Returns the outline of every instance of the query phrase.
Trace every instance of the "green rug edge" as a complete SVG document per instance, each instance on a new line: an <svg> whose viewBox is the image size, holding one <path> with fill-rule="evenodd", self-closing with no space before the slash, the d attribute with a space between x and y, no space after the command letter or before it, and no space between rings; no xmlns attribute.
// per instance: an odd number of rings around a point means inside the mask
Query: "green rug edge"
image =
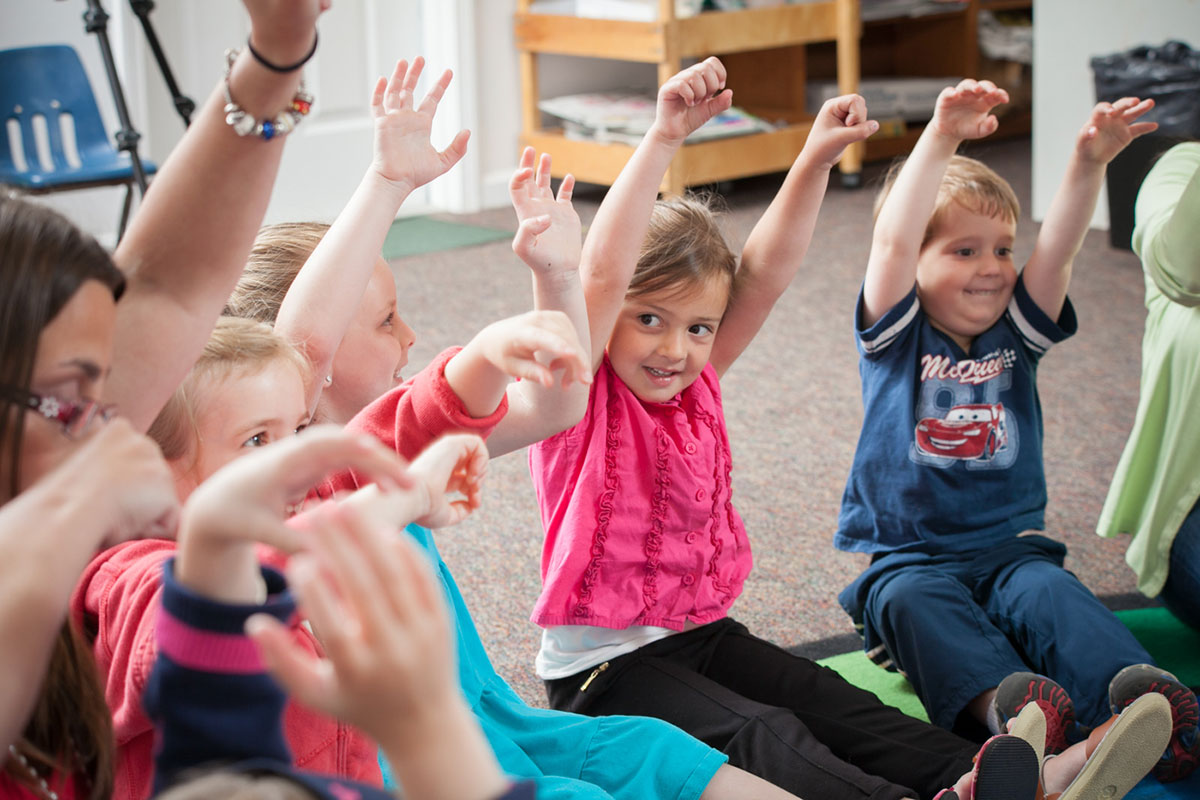
<svg viewBox="0 0 1200 800"><path fill-rule="evenodd" d="M397 219L392 223L382 249L382 255L387 260L464 247L474 246L513 237L512 231L440 220L425 216L414 216Z"/></svg>
<svg viewBox="0 0 1200 800"><path fill-rule="evenodd" d="M1200 686L1200 633L1184 625L1164 608L1148 608L1114 612L1150 653L1160 666L1176 675L1185 686ZM898 673L886 671L870 662L861 650L820 659L818 663L833 669L848 681L877 695L880 700L899 709L908 715L928 721L928 716L908 681Z"/></svg>

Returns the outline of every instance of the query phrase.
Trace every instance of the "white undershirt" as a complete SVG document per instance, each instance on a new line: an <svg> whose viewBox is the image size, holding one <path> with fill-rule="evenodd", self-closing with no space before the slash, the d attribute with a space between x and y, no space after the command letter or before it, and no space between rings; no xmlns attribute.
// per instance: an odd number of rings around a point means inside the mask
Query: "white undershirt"
<svg viewBox="0 0 1200 800"><path fill-rule="evenodd" d="M632 651L677 632L668 628L652 626L633 626L623 629L614 629L584 625L562 625L546 627L543 631L540 649L535 661L535 669L537 676L545 681L568 677Z"/></svg>

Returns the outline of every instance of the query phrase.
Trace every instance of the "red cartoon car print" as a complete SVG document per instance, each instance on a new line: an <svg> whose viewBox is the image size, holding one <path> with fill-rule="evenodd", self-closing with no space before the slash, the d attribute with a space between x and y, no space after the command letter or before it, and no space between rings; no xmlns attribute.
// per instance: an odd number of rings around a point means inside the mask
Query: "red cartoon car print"
<svg viewBox="0 0 1200 800"><path fill-rule="evenodd" d="M932 455L966 460L977 459L990 460L1007 442L1005 422L1005 412L1002 404L970 404L952 407L944 419L924 417L916 426L915 435L917 447L921 452Z"/></svg>

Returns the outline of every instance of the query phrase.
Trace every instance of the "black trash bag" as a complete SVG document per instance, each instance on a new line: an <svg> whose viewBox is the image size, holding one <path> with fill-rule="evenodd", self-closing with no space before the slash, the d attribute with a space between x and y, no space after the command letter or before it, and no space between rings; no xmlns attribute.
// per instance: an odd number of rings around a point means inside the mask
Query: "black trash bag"
<svg viewBox="0 0 1200 800"><path fill-rule="evenodd" d="M1155 99L1155 107L1140 120L1159 123L1159 128L1155 132L1135 140L1117 156L1109 166L1106 179L1110 213L1110 242L1113 247L1129 249L1134 223L1134 205L1138 189L1159 154L1180 141L1200 138L1200 52L1179 41L1169 41L1158 47L1142 46L1122 52L1091 59L1097 101L1112 102L1126 96Z"/></svg>

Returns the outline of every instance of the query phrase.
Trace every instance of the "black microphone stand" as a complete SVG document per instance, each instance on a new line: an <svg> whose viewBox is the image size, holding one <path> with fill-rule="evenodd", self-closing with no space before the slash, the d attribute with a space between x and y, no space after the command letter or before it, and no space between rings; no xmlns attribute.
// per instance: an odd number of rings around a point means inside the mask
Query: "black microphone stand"
<svg viewBox="0 0 1200 800"><path fill-rule="evenodd" d="M99 45L120 125L115 137L118 150L128 152L135 180L143 197L147 187L147 176L138 152L138 145L141 135L134 127L130 118L124 92L117 72L107 29L109 15L102 6L100 0L87 0L87 10L83 16L86 33L95 34ZM185 126L190 125L191 115L195 108L194 102L180 92L148 15L154 7L152 0L130 0L130 6L140 21L160 71L172 96L175 107L182 118ZM123 235L125 222L129 214L132 197L128 192L125 199L118 238Z"/></svg>

